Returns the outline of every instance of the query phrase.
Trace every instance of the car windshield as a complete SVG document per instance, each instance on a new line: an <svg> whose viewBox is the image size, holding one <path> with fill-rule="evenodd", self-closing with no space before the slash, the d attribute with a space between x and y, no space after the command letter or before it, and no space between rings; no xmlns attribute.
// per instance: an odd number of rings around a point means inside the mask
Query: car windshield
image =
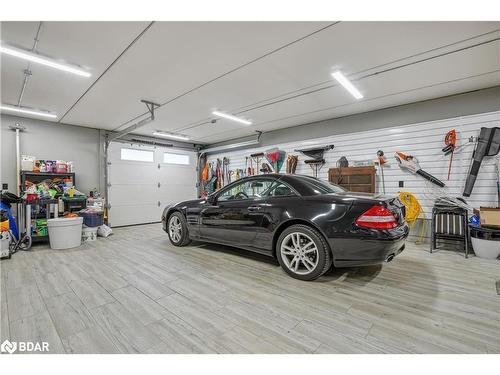
<svg viewBox="0 0 500 375"><path fill-rule="evenodd" d="M314 193L317 194L322 194L341 193L346 191L345 189L339 186L326 181L318 180L320 179L310 178L308 177L303 179L304 183L313 189Z"/></svg>

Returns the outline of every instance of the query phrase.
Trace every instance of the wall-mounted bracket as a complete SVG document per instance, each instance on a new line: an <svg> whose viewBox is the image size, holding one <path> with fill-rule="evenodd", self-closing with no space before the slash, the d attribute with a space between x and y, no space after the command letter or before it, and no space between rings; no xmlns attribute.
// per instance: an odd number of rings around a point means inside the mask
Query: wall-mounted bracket
<svg viewBox="0 0 500 375"><path fill-rule="evenodd" d="M141 102L145 104L147 107L150 113L151 120L152 122L155 118L155 109L159 107L160 105L156 103L149 101L145 100L141 100Z"/></svg>

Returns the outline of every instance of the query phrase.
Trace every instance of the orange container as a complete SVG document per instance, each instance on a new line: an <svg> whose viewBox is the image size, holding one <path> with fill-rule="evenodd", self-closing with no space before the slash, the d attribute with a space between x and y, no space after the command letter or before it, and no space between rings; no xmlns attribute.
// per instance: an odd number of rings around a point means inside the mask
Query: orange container
<svg viewBox="0 0 500 375"><path fill-rule="evenodd" d="M9 220L4 221L0 222L0 231L2 232L11 230L10 229Z"/></svg>

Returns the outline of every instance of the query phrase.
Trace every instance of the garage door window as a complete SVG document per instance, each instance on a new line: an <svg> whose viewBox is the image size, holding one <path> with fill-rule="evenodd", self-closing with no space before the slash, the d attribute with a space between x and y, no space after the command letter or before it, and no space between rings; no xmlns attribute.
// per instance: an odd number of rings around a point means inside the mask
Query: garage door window
<svg viewBox="0 0 500 375"><path fill-rule="evenodd" d="M190 164L190 160L189 155L170 153L164 153L163 156L163 161L164 163L173 164L188 165Z"/></svg>
<svg viewBox="0 0 500 375"><path fill-rule="evenodd" d="M137 161L146 162L154 162L154 151L144 150L130 149L126 148L122 148L121 151L121 160Z"/></svg>

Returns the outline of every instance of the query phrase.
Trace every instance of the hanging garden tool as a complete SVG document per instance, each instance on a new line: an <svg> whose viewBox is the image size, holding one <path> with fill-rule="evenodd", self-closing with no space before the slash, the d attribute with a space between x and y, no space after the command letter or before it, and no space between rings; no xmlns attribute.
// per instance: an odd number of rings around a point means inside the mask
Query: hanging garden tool
<svg viewBox="0 0 500 375"><path fill-rule="evenodd" d="M230 183L229 163L229 158L225 157L223 159L223 186L225 186Z"/></svg>
<svg viewBox="0 0 500 375"><path fill-rule="evenodd" d="M343 182L343 178L342 169L345 168L349 167L349 163L347 158L344 156L343 156L337 160L336 165L338 172L337 181L335 182L339 185Z"/></svg>
<svg viewBox="0 0 500 375"><path fill-rule="evenodd" d="M221 159L218 158L216 164L216 190L219 190L222 186L222 170L221 172L222 163Z"/></svg>
<svg viewBox="0 0 500 375"><path fill-rule="evenodd" d="M310 158L317 160L323 159L325 151L330 150L334 148L334 144L330 144L332 145L319 146L303 149L296 150L294 151L299 152Z"/></svg>
<svg viewBox="0 0 500 375"><path fill-rule="evenodd" d="M198 192L199 196L205 196L206 194L205 187L209 179L209 163L205 154L203 156L199 158L198 163L199 168L202 165L201 171L199 177L199 187Z"/></svg>
<svg viewBox="0 0 500 375"><path fill-rule="evenodd" d="M444 142L445 142L445 147L441 150L443 151L445 156L450 154L450 159L448 171L448 180L450 180L450 176L451 172L453 158L456 147L456 143L457 137L455 129L454 129L452 130L451 130L446 134Z"/></svg>
<svg viewBox="0 0 500 375"><path fill-rule="evenodd" d="M264 157L264 153L260 152L261 153L255 153L250 155L252 159L252 165L254 161L256 163L256 167L254 169L253 164L251 169L252 169L251 173L252 175L259 174L260 169L260 165L261 161ZM257 173L254 172L257 171Z"/></svg>
<svg viewBox="0 0 500 375"><path fill-rule="evenodd" d="M262 169L261 167L260 172L265 173L263 174L272 173L272 168L269 166L270 165L264 162L263 164L262 162Z"/></svg>
<svg viewBox="0 0 500 375"><path fill-rule="evenodd" d="M295 174L296 169L298 162L298 155L288 155L286 162L286 173L289 174Z"/></svg>
<svg viewBox="0 0 500 375"><path fill-rule="evenodd" d="M266 151L265 156L270 165L272 165L273 168L276 173L279 173L284 162L286 156L286 152L278 149L279 148L273 148L275 149L268 150Z"/></svg>
<svg viewBox="0 0 500 375"><path fill-rule="evenodd" d="M250 164L246 166L245 172L247 176L250 176L254 174L253 161L253 159L250 155L249 160L250 158Z"/></svg>
<svg viewBox="0 0 500 375"><path fill-rule="evenodd" d="M377 153L378 160L378 164L380 168L382 181L383 193L386 194L386 192L383 166L387 163L386 159L385 158L384 153L382 150L378 150Z"/></svg>
<svg viewBox="0 0 500 375"><path fill-rule="evenodd" d="M405 154L401 152L396 152L395 157L399 164L402 169L406 169L412 173L417 174L423 177L429 181L441 187L446 185L441 181L427 172L423 171L419 165L418 160L413 156Z"/></svg>
<svg viewBox="0 0 500 375"><path fill-rule="evenodd" d="M496 127L490 128L482 127L479 135L472 159L472 164L468 174L463 194L463 196L469 197L471 195L482 161L485 156L496 156L500 151L500 127Z"/></svg>
<svg viewBox="0 0 500 375"><path fill-rule="evenodd" d="M297 152L299 152L308 157L313 158L308 160L303 161L310 166L313 172L313 176L317 178L319 171L325 163L324 154L325 151L330 150L334 148L333 144L328 145L317 147L311 147L311 148L295 150Z"/></svg>
<svg viewBox="0 0 500 375"><path fill-rule="evenodd" d="M495 168L497 180L497 195L498 197L497 206L500 207L500 159L498 159L496 163Z"/></svg>
<svg viewBox="0 0 500 375"><path fill-rule="evenodd" d="M213 163L209 163L209 179L205 186L206 195L208 195L214 192L217 188L217 176Z"/></svg>

